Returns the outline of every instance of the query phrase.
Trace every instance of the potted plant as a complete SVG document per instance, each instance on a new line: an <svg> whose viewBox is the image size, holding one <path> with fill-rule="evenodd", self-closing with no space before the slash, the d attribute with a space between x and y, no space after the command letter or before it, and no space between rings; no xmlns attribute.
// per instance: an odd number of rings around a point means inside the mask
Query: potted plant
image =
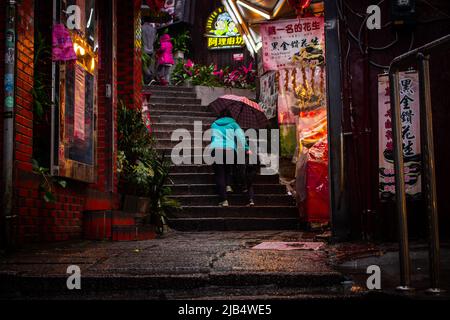
<svg viewBox="0 0 450 320"><path fill-rule="evenodd" d="M174 69L173 69L171 78L173 83L176 85L192 86L192 83L195 72L195 67L194 63L190 60L188 59L186 62L181 59L179 59L175 65Z"/></svg>
<svg viewBox="0 0 450 320"><path fill-rule="evenodd" d="M181 60L185 58L185 54L188 53L188 43L190 40L190 35L189 31L185 30L174 37L172 38L174 57L176 59L181 59Z"/></svg>
<svg viewBox="0 0 450 320"><path fill-rule="evenodd" d="M171 189L167 186L170 164L155 148L155 142L153 138L150 134L144 122L141 110L129 109L121 101L118 116L118 132L119 136L118 143L118 159L117 168L120 179L120 191L124 193L123 202L123 210L140 213L146 222L156 225L158 233L163 233L166 223L166 215L169 210L179 205L168 197L171 193Z"/></svg>

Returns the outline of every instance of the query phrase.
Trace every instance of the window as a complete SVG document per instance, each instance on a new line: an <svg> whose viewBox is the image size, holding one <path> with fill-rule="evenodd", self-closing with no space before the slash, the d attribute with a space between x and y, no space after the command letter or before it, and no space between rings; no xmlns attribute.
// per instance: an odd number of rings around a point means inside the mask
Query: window
<svg viewBox="0 0 450 320"><path fill-rule="evenodd" d="M53 170L54 174L87 182L95 182L96 152L97 78L98 54L97 20L95 6L97 0L61 0L59 4L60 21L66 25L68 8L75 5L79 9L79 29L70 30L72 40L77 60L56 63L55 70L55 109L54 134L56 143L54 147L54 163ZM69 10L70 14L74 12Z"/></svg>

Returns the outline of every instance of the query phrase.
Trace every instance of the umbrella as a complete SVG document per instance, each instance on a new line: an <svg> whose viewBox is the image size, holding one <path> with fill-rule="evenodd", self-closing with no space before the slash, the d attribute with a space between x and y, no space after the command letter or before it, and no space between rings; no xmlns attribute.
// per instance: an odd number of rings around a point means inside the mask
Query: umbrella
<svg viewBox="0 0 450 320"><path fill-rule="evenodd" d="M236 121L242 128L250 128L257 129L266 128L268 124L268 121L262 109L259 104L252 101L245 97L233 95L224 95L214 101L210 103L209 108L215 112L218 116L225 108L229 110L232 116Z"/></svg>

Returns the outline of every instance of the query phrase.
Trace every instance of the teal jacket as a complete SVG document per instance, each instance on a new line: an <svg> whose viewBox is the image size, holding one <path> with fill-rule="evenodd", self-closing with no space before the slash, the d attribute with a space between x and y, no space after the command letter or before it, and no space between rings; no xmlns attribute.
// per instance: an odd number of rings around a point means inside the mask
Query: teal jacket
<svg viewBox="0 0 450 320"><path fill-rule="evenodd" d="M245 150L248 150L248 146L246 140L245 135L243 131L234 119L229 117L225 117L217 120L211 125L212 132L211 133L211 149L232 149L237 152L237 148L236 141L240 147L244 146Z"/></svg>

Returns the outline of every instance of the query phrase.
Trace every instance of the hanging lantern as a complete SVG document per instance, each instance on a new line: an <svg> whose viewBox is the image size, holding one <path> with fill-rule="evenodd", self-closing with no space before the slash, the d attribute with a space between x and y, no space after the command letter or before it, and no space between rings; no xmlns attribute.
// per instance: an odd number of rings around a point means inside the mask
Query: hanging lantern
<svg viewBox="0 0 450 320"><path fill-rule="evenodd" d="M297 15L301 15L306 8L308 8L311 2L311 0L288 0L289 4L295 9Z"/></svg>

